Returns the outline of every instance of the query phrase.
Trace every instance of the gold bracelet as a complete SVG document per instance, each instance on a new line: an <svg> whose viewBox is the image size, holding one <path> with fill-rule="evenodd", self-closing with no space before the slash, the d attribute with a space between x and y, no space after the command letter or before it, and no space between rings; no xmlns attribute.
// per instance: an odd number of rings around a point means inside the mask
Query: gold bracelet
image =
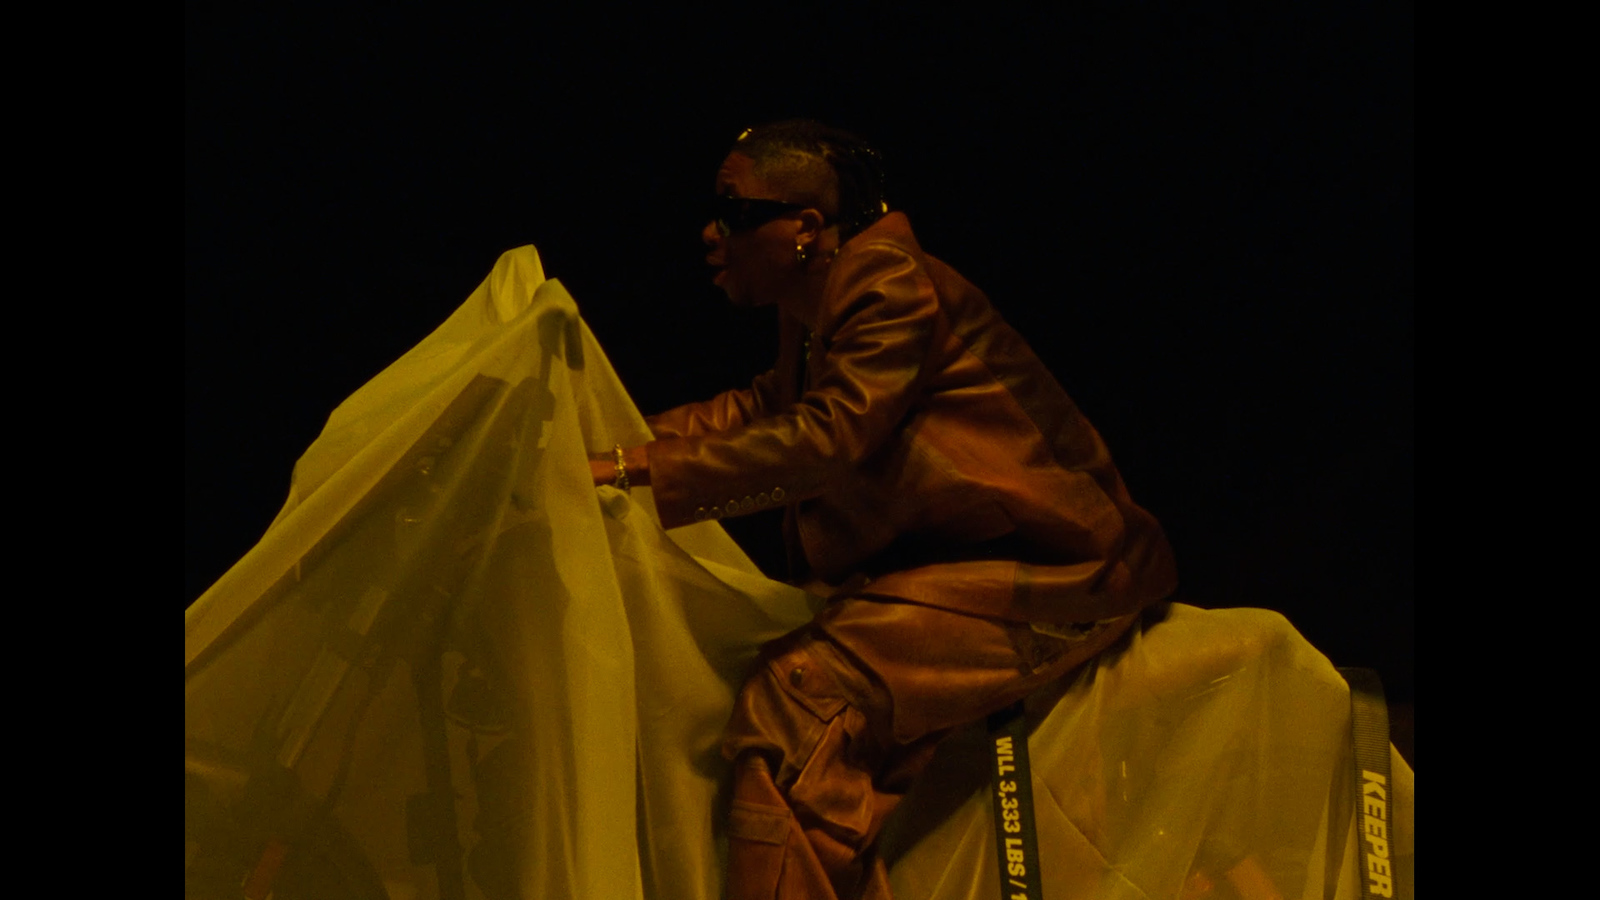
<svg viewBox="0 0 1600 900"><path fill-rule="evenodd" d="M613 451L616 470L615 487L626 492L630 490L630 485L627 473L623 449L620 444L615 444Z"/></svg>

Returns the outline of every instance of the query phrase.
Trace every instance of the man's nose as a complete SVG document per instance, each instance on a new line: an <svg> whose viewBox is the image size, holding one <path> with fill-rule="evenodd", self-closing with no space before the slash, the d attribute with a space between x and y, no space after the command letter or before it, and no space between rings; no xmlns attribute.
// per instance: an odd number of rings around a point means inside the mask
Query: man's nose
<svg viewBox="0 0 1600 900"><path fill-rule="evenodd" d="M713 248L721 241L722 235L715 220L710 220L704 225L701 235L703 242L709 250Z"/></svg>

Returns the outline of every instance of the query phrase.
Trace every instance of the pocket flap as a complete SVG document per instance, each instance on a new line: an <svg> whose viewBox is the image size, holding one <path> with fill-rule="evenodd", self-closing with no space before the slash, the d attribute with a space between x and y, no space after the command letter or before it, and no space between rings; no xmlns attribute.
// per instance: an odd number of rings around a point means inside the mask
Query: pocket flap
<svg viewBox="0 0 1600 900"><path fill-rule="evenodd" d="M803 647L783 654L768 663L774 677L785 692L824 722L830 721L847 703L846 696L831 674Z"/></svg>

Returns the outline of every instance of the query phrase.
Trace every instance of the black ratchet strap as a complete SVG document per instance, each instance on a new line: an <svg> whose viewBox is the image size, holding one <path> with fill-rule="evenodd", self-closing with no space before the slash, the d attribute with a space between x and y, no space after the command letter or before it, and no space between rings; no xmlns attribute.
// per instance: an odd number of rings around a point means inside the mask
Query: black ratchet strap
<svg viewBox="0 0 1600 900"><path fill-rule="evenodd" d="M1340 668L1339 672L1349 684L1352 708L1355 805L1353 813L1357 826L1357 860L1363 900L1395 897L1394 845L1395 839L1390 773L1390 739L1387 707L1381 680L1374 670L1363 668Z"/></svg>
<svg viewBox="0 0 1600 900"><path fill-rule="evenodd" d="M993 790L992 794L1002 900L1042 900L1040 881L1038 844L1035 828L1032 782L1028 754L1028 735L1022 702L988 716L987 722Z"/></svg>

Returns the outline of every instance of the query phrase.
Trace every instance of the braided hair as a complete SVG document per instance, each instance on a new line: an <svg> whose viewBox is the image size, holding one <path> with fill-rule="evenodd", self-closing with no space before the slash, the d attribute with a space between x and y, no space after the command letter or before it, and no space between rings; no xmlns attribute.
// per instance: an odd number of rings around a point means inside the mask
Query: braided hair
<svg viewBox="0 0 1600 900"><path fill-rule="evenodd" d="M880 219L889 210L884 197L882 156L863 140L849 133L812 120L792 119L746 129L730 150L753 159L756 174L771 183L782 185L792 193L792 199L823 211L839 228L841 242L849 239Z"/></svg>

